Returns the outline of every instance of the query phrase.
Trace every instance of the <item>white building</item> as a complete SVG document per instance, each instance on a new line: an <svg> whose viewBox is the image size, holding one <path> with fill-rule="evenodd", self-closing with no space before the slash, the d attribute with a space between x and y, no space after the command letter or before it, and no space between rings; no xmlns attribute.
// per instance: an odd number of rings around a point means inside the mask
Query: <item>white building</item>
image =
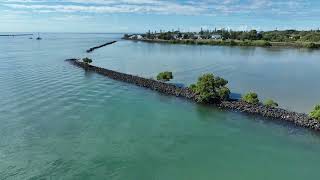
<svg viewBox="0 0 320 180"><path fill-rule="evenodd" d="M221 35L215 34L216 35L212 35L211 38L212 39L221 39L223 37Z"/></svg>
<svg viewBox="0 0 320 180"><path fill-rule="evenodd" d="M130 38L128 39L135 39L140 40L144 38L140 35L132 35L128 37Z"/></svg>

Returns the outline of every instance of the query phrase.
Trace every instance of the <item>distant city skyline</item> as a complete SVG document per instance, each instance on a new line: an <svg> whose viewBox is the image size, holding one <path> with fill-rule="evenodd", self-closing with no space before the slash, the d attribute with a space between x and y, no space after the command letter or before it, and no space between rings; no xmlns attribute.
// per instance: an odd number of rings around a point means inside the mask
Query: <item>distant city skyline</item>
<svg viewBox="0 0 320 180"><path fill-rule="evenodd" d="M236 30L243 30L258 29L256 30L293 29L303 30L318 29L320 26L318 16L320 13L320 1L316 0L197 0L175 0L171 1L165 0L0 0L0 32L111 32L121 32L125 33L130 32L140 32L165 30L198 31L202 28L205 29L224 28Z"/></svg>

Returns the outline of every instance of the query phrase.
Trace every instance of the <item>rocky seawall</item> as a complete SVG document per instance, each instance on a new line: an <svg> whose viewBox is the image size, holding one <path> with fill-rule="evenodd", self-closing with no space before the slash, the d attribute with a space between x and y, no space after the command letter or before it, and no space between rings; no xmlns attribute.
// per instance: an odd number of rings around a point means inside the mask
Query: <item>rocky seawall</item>
<svg viewBox="0 0 320 180"><path fill-rule="evenodd" d="M194 99L195 97L194 93L188 88L181 88L174 85L154 80L132 75L114 71L103 68L85 64L85 63L81 62L76 59L68 59L65 61L69 61L71 63L88 71L92 71L97 73L108 77L115 80L124 82L136 85L142 87L150 89L168 95L187 98L188 99Z"/></svg>
<svg viewBox="0 0 320 180"><path fill-rule="evenodd" d="M312 129L318 131L320 131L320 122L314 119L310 118L307 114L294 112L279 108L275 108L266 106L261 104L257 104L257 105L244 102L245 101L238 100L240 101L224 101L217 105L221 108L249 114L262 116L268 118L292 123L298 126Z"/></svg>
<svg viewBox="0 0 320 180"><path fill-rule="evenodd" d="M97 46L91 48L86 51L88 53L90 53L97 49L101 48L105 46L110 45L117 42L118 41L113 41L111 42L110 42Z"/></svg>
<svg viewBox="0 0 320 180"><path fill-rule="evenodd" d="M294 112L279 108L268 107L261 104L256 104L258 105L248 103L238 100L232 100L216 103L211 103L222 109L231 110L261 116L272 119L279 120L292 123L298 126L312 129L320 132L320 121L310 118L307 114ZM78 59L67 59L67 61L74 65L84 69L87 71L92 71L110 78L119 81L132 84L159 92L163 94L168 95L185 98L190 100L196 102L196 95L188 88L183 88L175 86L175 85L141 77L123 73L91 65L89 65L79 61Z"/></svg>

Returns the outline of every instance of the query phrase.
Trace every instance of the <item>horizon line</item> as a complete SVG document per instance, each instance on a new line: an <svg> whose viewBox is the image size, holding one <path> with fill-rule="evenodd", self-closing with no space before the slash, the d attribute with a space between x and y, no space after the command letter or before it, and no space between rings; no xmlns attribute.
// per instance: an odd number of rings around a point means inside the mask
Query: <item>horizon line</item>
<svg viewBox="0 0 320 180"><path fill-rule="evenodd" d="M152 32L157 31L172 32L171 30L165 30L160 29L156 30L146 30L143 32L88 32L80 32L64 31L66 32L60 31L42 31L44 32L38 31L0 31L0 33L62 33L87 34L119 34L138 33L144 33L150 31ZM278 29L278 28L271 30L258 30L253 28L249 30L233 30L238 32L241 31L247 31L254 30L267 32L268 31L285 31L289 30L302 31L315 31L320 30L320 26L319 28L313 29L314 28L306 29L290 28L282 29ZM178 29L174 30L175 29L171 29L175 31L186 32L198 32L196 31L182 31ZM216 28L216 29L216 30L220 30L224 29L227 30L232 30L231 28ZM202 28L202 30L210 30L212 29L210 28ZM201 31L201 26L200 29L199 31ZM214 27L212 30L215 29Z"/></svg>

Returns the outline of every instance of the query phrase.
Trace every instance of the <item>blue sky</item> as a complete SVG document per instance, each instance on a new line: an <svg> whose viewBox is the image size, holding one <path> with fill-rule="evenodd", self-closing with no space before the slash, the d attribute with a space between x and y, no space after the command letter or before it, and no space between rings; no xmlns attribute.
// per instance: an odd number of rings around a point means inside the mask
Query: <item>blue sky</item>
<svg viewBox="0 0 320 180"><path fill-rule="evenodd" d="M237 30L243 30L256 29L260 30L281 29L316 29L320 28L320 0L169 0L61 0L0 0L0 31L3 32L144 32L148 30L165 30L178 29L186 31L198 31L201 27L206 28L227 28Z"/></svg>

